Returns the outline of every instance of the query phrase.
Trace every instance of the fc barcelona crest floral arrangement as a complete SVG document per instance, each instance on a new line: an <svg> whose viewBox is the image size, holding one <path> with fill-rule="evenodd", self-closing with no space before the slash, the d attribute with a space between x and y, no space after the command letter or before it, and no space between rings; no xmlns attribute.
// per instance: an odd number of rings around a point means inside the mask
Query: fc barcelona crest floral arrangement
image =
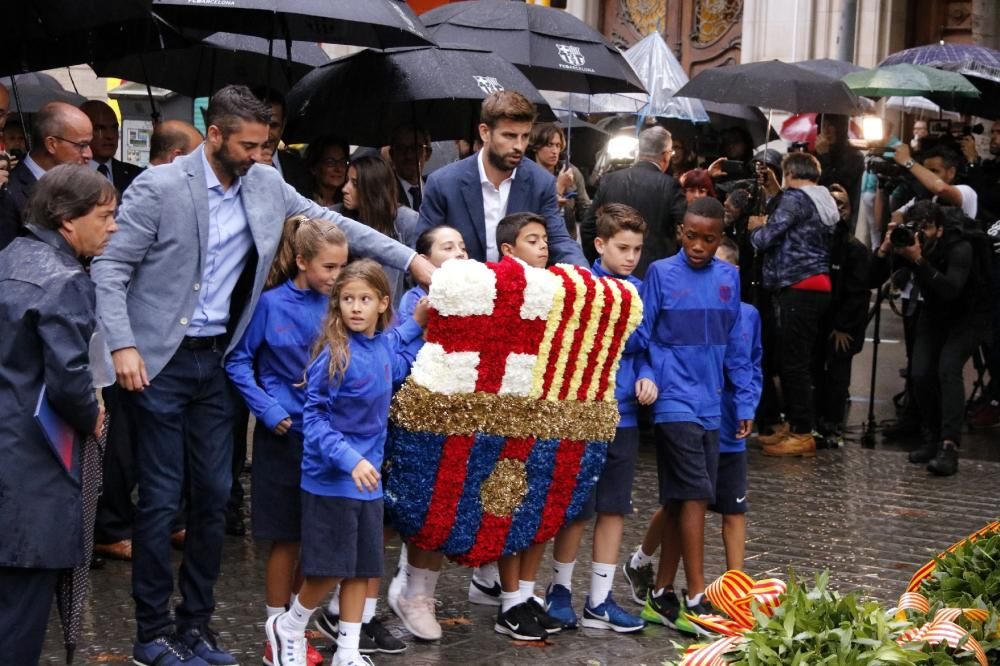
<svg viewBox="0 0 1000 666"><path fill-rule="evenodd" d="M436 271L428 294L431 307L425 340L405 385L393 398L386 503L401 534L422 549L441 552L464 565L476 566L551 539L564 524L578 515L600 472L618 423L614 381L625 342L641 321L643 306L633 286L621 280L594 277L588 270L561 264L543 271L507 257L496 264L452 259Z"/></svg>

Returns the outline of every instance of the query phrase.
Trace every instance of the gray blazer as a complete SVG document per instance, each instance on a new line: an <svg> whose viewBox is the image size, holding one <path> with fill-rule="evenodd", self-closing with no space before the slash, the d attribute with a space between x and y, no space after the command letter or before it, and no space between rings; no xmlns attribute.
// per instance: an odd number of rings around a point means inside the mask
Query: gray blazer
<svg viewBox="0 0 1000 666"><path fill-rule="evenodd" d="M210 226L202 147L164 166L145 170L127 189L117 216L118 229L103 254L93 261L91 273L96 284L98 324L104 332L110 351L135 346L143 357L150 381L163 369L179 347L197 305ZM415 252L360 223L343 217L303 197L283 181L276 169L255 164L242 180L240 194L258 257L249 298L236 324L226 354L240 340L259 297L278 245L285 218L299 214L332 220L346 233L351 252L376 259L382 263L405 271Z"/></svg>

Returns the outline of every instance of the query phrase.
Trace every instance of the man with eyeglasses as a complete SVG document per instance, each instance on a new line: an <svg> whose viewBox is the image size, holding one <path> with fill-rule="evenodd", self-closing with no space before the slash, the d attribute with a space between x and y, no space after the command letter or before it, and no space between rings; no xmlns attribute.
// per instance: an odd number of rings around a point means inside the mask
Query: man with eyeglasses
<svg viewBox="0 0 1000 666"><path fill-rule="evenodd" d="M91 121L93 129L92 157L89 161L90 166L114 184L120 196L136 176L143 171L141 167L116 159L119 145L119 122L114 110L105 102L97 100L88 100L79 107Z"/></svg>
<svg viewBox="0 0 1000 666"><path fill-rule="evenodd" d="M22 225L22 213L29 196L38 180L48 171L61 164L87 164L92 156L90 145L93 139L93 128L88 116L72 105L60 102L50 102L42 107L36 115L33 129L31 153L11 171L5 195L0 203L0 249L5 248L20 232Z"/></svg>

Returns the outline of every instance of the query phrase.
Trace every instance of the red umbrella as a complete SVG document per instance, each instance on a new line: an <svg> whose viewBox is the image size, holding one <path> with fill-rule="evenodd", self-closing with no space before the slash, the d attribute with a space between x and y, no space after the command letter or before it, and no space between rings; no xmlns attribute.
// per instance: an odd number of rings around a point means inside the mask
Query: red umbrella
<svg viewBox="0 0 1000 666"><path fill-rule="evenodd" d="M807 142L810 151L815 150L815 143L818 133L818 119L821 114L813 113L803 113L790 116L782 124L778 135L788 143L799 142ZM863 135L860 128L852 119L849 129L849 139L859 139Z"/></svg>

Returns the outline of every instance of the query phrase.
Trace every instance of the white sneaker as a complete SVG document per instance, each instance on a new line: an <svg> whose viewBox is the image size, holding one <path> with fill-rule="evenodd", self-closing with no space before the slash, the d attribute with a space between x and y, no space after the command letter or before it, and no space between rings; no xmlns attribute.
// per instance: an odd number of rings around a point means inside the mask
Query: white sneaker
<svg viewBox="0 0 1000 666"><path fill-rule="evenodd" d="M487 581L479 578L476 574L477 570L475 568L471 575L468 596L470 603L497 607L501 605L500 595L502 590L498 575L496 579Z"/></svg>
<svg viewBox="0 0 1000 666"><path fill-rule="evenodd" d="M436 618L436 599L424 595L418 595L411 600L402 595L397 599L397 603L392 608L409 632L417 638L429 641L439 640L442 635L441 627Z"/></svg>
<svg viewBox="0 0 1000 666"><path fill-rule="evenodd" d="M279 621L286 613L269 617L265 625L266 636L270 645L274 666L308 666L307 653L307 642L304 632L296 634L283 631Z"/></svg>
<svg viewBox="0 0 1000 666"><path fill-rule="evenodd" d="M334 654L332 665L335 666L375 666L370 658L355 651L350 653L338 649Z"/></svg>

